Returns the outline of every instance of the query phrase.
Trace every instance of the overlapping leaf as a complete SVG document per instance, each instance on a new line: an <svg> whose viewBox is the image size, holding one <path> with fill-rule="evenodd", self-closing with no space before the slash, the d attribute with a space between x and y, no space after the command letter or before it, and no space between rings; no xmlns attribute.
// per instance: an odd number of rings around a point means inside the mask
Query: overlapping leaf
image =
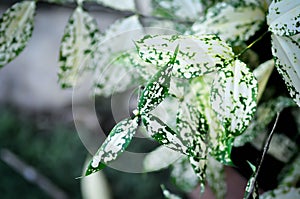
<svg viewBox="0 0 300 199"><path fill-rule="evenodd" d="M175 162L177 160L183 157L182 154L168 148L164 146L159 146L158 148L148 154L147 155L144 160L143 164L144 166L144 171L148 172L160 170L169 166Z"/></svg>
<svg viewBox="0 0 300 199"><path fill-rule="evenodd" d="M88 175L98 171L102 169L103 168L103 164L107 164L112 161L116 159L120 153L121 153L127 148L133 137L135 133L138 126L138 119L136 116L134 119L128 118L123 120L116 125L111 131L109 135L97 152L94 156L91 162L90 162L85 175Z"/></svg>
<svg viewBox="0 0 300 199"><path fill-rule="evenodd" d="M300 33L300 1L296 0L275 0L277 1L272 1L272 2L269 7L269 11L267 17L267 21L269 26L269 30L273 32L275 34L279 36L291 36Z"/></svg>
<svg viewBox="0 0 300 199"><path fill-rule="evenodd" d="M190 156L189 159L189 161L195 173L198 177L200 185L200 191L203 192L204 192L206 179L206 174L207 160L207 156L200 158L198 158Z"/></svg>
<svg viewBox="0 0 300 199"><path fill-rule="evenodd" d="M200 15L203 11L203 6L200 0L184 0L186 1L178 0L152 0L152 4L153 8L152 9L152 13L154 16L158 16L173 19L186 20L195 21Z"/></svg>
<svg viewBox="0 0 300 199"><path fill-rule="evenodd" d="M211 97L212 108L216 113L218 119L228 135L238 135L242 133L248 126L251 120L256 109L257 86L257 82L253 74L247 67L244 63L238 60L229 63L227 67L219 71L213 83Z"/></svg>
<svg viewBox="0 0 300 199"><path fill-rule="evenodd" d="M96 2L106 7L108 7L116 10L127 11L136 11L135 3L134 0L122 0L122 2L121 4L119 0L86 0L84 1Z"/></svg>
<svg viewBox="0 0 300 199"><path fill-rule="evenodd" d="M152 137L158 142L163 145L167 146L169 148L179 152L183 154L188 154L188 147L186 147L180 137L168 126L158 118L150 114L146 114L148 115L143 115L141 116L142 120L143 123L146 128L147 131L150 135Z"/></svg>
<svg viewBox="0 0 300 199"><path fill-rule="evenodd" d="M198 20L196 22L192 27L192 32L195 34L217 34L221 38L234 44L234 45L238 45L244 41L248 40L261 26L265 19L265 14L258 3L255 1L248 1L245 0L241 1L230 1L226 3L225 2L216 4L216 5L208 9L205 15Z"/></svg>
<svg viewBox="0 0 300 199"><path fill-rule="evenodd" d="M275 189L274 190L268 191L264 193L260 196L260 199L293 199L300 198L300 188L280 187Z"/></svg>
<svg viewBox="0 0 300 199"><path fill-rule="evenodd" d="M224 60L231 59L235 56L234 55L230 47L216 36L212 35L203 35L199 36L185 35L161 35L153 36L149 35L136 42L136 44L139 54L143 60L158 66L165 66L172 56L175 48L178 44L180 46L180 50L176 58L173 68L173 73L176 77L189 79L208 73L212 72L216 70L216 65L223 66Z"/></svg>
<svg viewBox="0 0 300 199"><path fill-rule="evenodd" d="M60 52L59 63L60 67L59 76L59 82L63 88L66 87L70 87L75 85L79 76L84 69L96 67L94 65L94 58L100 35L96 22L92 16L91 16L80 7L77 7L71 16L65 29L60 48Z"/></svg>
<svg viewBox="0 0 300 199"><path fill-rule="evenodd" d="M272 52L275 59L275 65L278 71L283 78L289 91L290 95L300 107L300 66L299 68L300 62L300 48L299 44L300 40L300 34L296 35L292 37L285 37L279 36L272 34Z"/></svg>
<svg viewBox="0 0 300 199"><path fill-rule="evenodd" d="M15 4L3 14L0 20L0 68L11 61L22 52L32 34L34 22L34 17L36 5L35 1L24 1Z"/></svg>

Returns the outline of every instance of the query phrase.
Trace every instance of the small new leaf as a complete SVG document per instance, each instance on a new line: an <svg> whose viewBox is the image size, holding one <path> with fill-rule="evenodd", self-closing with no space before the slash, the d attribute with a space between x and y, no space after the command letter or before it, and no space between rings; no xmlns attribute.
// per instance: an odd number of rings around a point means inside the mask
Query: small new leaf
<svg viewBox="0 0 300 199"><path fill-rule="evenodd" d="M215 111L220 122L223 126L227 134L236 136L242 133L247 127L250 123L255 112L256 108L257 86L257 82L253 74L247 67L244 63L238 60L233 60L235 61L229 63L226 68L224 68L218 72L212 86L211 101L213 110Z"/></svg>
<svg viewBox="0 0 300 199"><path fill-rule="evenodd" d="M173 51L178 44L180 49L176 58L174 62L173 71L173 75L177 77L182 78L188 79L203 75L217 70L216 64L217 65L222 68L224 60L232 59L234 55L231 48L223 41L218 37L214 35L201 35L197 36L193 35L158 35L154 36L148 35L142 39L136 42L136 44L140 57L147 62L151 63L157 66L165 66L173 56Z"/></svg>
<svg viewBox="0 0 300 199"><path fill-rule="evenodd" d="M5 12L3 14L0 20L0 68L11 61L19 55L23 50L27 44L28 41L32 34L34 22L34 17L36 5L36 1L24 1L15 4Z"/></svg>
<svg viewBox="0 0 300 199"><path fill-rule="evenodd" d="M81 72L88 68L93 68L95 63L94 62L94 53L98 44L98 39L100 35L97 24L93 17L91 16L80 7L77 7L69 19L68 23L65 29L60 48L60 55L59 60L60 70L58 75L59 77L59 83L61 84L62 88L71 87L75 85L79 77Z"/></svg>
<svg viewBox="0 0 300 199"><path fill-rule="evenodd" d="M109 135L102 145L101 146L89 164L85 174L86 176L98 171L102 169L104 164L108 164L110 162L114 160L127 148L131 141L135 133L138 126L138 118L136 117L133 119L127 118L118 123L111 131Z"/></svg>
<svg viewBox="0 0 300 199"><path fill-rule="evenodd" d="M278 0L276 1L272 1L272 2L269 7L269 11L267 17L267 22L269 26L269 30L275 34L275 35L282 36L292 36L296 34L300 33L300 1L296 0Z"/></svg>

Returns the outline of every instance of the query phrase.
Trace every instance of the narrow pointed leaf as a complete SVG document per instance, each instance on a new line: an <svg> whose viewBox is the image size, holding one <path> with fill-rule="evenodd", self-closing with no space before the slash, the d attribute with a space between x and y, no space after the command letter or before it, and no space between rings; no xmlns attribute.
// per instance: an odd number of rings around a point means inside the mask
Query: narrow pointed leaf
<svg viewBox="0 0 300 199"><path fill-rule="evenodd" d="M98 29L97 24L93 17L91 16L80 7L77 7L69 19L68 23L65 29L60 48L60 55L59 60L60 70L58 75L59 77L59 82L63 88L67 87L71 87L75 85L83 70L89 68L94 68L94 53L98 44L98 39L100 35Z"/></svg>
<svg viewBox="0 0 300 199"><path fill-rule="evenodd" d="M0 19L0 68L11 61L21 53L27 44L28 41L32 34L34 22L34 17L36 5L35 1L24 1L15 4L4 13Z"/></svg>
<svg viewBox="0 0 300 199"><path fill-rule="evenodd" d="M217 34L220 38L232 43L234 45L240 45L243 41L247 41L250 37L254 35L257 30L259 30L265 19L265 13L261 8L259 4L254 1L249 1L243 0L241 1L234 1L226 3L222 2L217 4L213 7L209 8L205 15L198 20L196 22L192 27L192 32L197 35L206 34Z"/></svg>
<svg viewBox="0 0 300 199"><path fill-rule="evenodd" d="M187 157L183 157L177 161L172 165L171 178L174 183L177 187L183 191L188 192L190 192L195 189L199 182L199 180L194 171Z"/></svg>
<svg viewBox="0 0 300 199"><path fill-rule="evenodd" d="M264 193L260 196L260 199L293 199L300 198L300 188L288 187L280 187L273 190L269 191L268 191Z"/></svg>
<svg viewBox="0 0 300 199"><path fill-rule="evenodd" d="M275 65L278 71L281 75L285 82L290 95L296 103L300 106L300 66L299 68L300 62L300 45L299 47L300 38L299 40L300 34L293 37L295 38L289 37L285 37L277 36L273 34L272 37L272 52L275 59Z"/></svg>
<svg viewBox="0 0 300 199"><path fill-rule="evenodd" d="M279 36L291 36L300 33L300 1L296 0L280 0L276 1L272 1L272 2L269 7L269 11L267 17L267 22L269 26L269 30L273 32L275 34Z"/></svg>
<svg viewBox="0 0 300 199"><path fill-rule="evenodd" d="M236 60L231 62L227 67L219 71L213 83L211 96L212 108L216 113L219 120L225 129L228 135L238 135L242 133L248 126L251 120L256 109L257 86L257 82L252 72L250 72L246 65L242 61Z"/></svg>
<svg viewBox="0 0 300 199"><path fill-rule="evenodd" d="M246 186L243 199L259 199L259 193L258 182L256 180L255 175L257 171L255 166L249 162L248 163L249 165L252 170L253 173L247 183Z"/></svg>
<svg viewBox="0 0 300 199"><path fill-rule="evenodd" d="M185 35L158 35L154 36L148 35L142 39L136 42L136 44L140 57L147 62L151 63L158 66L165 66L172 57L174 49L178 44L180 47L179 52L176 58L173 69L173 73L176 77L190 79L217 70L216 65L223 66L224 60L231 59L235 56L234 55L230 47L218 37L213 35L203 35L199 36Z"/></svg>
<svg viewBox="0 0 300 199"><path fill-rule="evenodd" d="M169 166L175 162L177 160L183 157L182 154L179 153L164 146L160 146L148 154L147 155L145 158L143 163L144 167L144 171L147 172L155 171L163 169Z"/></svg>
<svg viewBox="0 0 300 199"><path fill-rule="evenodd" d="M102 169L103 168L103 164L107 164L112 161L114 160L127 148L131 141L135 133L138 126L138 119L136 116L134 119L128 118L123 120L116 125L111 131L109 135L102 145L101 146L89 164L85 175L89 175Z"/></svg>
<svg viewBox="0 0 300 199"><path fill-rule="evenodd" d="M188 153L188 149L178 135L168 126L158 118L153 115L149 114L145 115L142 115L142 121L147 131L150 135L154 139L161 144L166 146L171 149L179 152L183 154L187 154Z"/></svg>
<svg viewBox="0 0 300 199"><path fill-rule="evenodd" d="M138 109L140 114L146 114L158 106L169 93L168 93L170 85L171 73L173 68L174 62L174 58L175 60L178 52L178 45L172 58L173 60L169 59L170 61L155 74L146 86L142 93L141 94L138 104Z"/></svg>

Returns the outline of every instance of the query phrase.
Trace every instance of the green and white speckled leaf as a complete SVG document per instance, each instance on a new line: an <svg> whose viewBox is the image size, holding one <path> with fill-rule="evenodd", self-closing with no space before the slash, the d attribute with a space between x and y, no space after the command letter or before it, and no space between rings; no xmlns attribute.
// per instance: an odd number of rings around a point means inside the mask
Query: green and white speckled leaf
<svg viewBox="0 0 300 199"><path fill-rule="evenodd" d="M156 171L163 169L169 166L175 162L177 160L183 157L183 155L182 154L168 148L164 146L160 146L153 151L149 153L148 153L143 162L144 170L145 172L149 172Z"/></svg>
<svg viewBox="0 0 300 199"><path fill-rule="evenodd" d="M240 135L249 125L256 110L257 84L257 82L253 74L247 67L244 63L238 60L229 63L226 68L224 68L218 72L212 86L211 98L212 108L216 113L218 119L228 135Z"/></svg>
<svg viewBox="0 0 300 199"><path fill-rule="evenodd" d="M178 51L178 45L173 56L166 65L159 70L150 80L146 86L141 94L138 104L138 110L140 114L145 114L156 108L158 104L160 104L165 98L169 93L170 82L172 70L173 69L174 61L176 58Z"/></svg>
<svg viewBox="0 0 300 199"><path fill-rule="evenodd" d="M163 194L165 198L166 199L180 199L182 198L178 196L170 192L170 191L166 189L164 185L161 185L161 188L163 192Z"/></svg>
<svg viewBox="0 0 300 199"><path fill-rule="evenodd" d="M180 137L168 126L158 118L153 115L149 114L145 115L141 115L142 121L149 135L161 144L175 151L177 151L183 154L188 154L188 147L184 145L184 144Z"/></svg>
<svg viewBox="0 0 300 199"><path fill-rule="evenodd" d="M260 197L260 199L295 199L300 198L300 188L288 187L279 187L279 188L269 191L263 193Z"/></svg>
<svg viewBox="0 0 300 199"><path fill-rule="evenodd" d="M227 189L225 179L225 174L224 165L217 161L213 158L210 156L208 156L208 159L206 173L206 179L210 188L214 194L216 198L217 199L224 199Z"/></svg>
<svg viewBox="0 0 300 199"><path fill-rule="evenodd" d="M206 176L207 158L207 156L200 158L193 157L189 157L189 161L194 171L198 178L200 185L200 192L203 193L205 188Z"/></svg>
<svg viewBox="0 0 300 199"><path fill-rule="evenodd" d="M225 2L216 4L216 5L208 9L207 13L197 21L192 27L192 33L197 35L206 34L216 34L222 39L232 43L234 45L238 45L247 40L259 30L265 19L265 14L259 5L259 4L254 1L248 1L245 0L241 1L234 1L226 3Z"/></svg>
<svg viewBox="0 0 300 199"><path fill-rule="evenodd" d="M279 176L281 177L280 182L279 181L280 186L296 187L298 182L300 178L300 155L298 155L293 161L285 166L282 170Z"/></svg>
<svg viewBox="0 0 300 199"><path fill-rule="evenodd" d="M259 65L253 72L254 75L258 82L258 92L257 101L259 101L265 89L266 85L273 70L275 64L273 59L268 61L267 61Z"/></svg>
<svg viewBox="0 0 300 199"><path fill-rule="evenodd" d="M248 198L255 199L259 199L259 189L257 181L255 179L255 173L257 172L256 167L257 166L255 166L249 162L248 163L249 165L252 170L253 173L252 174L246 185L245 191L244 193L244 197L242 198L246 199L250 199Z"/></svg>
<svg viewBox="0 0 300 199"><path fill-rule="evenodd" d="M197 0L184 0L186 1L178 0L152 0L152 15L172 19L186 20L195 21L200 15L203 11L203 7L201 1Z"/></svg>
<svg viewBox="0 0 300 199"><path fill-rule="evenodd" d="M300 40L300 34L296 35L293 37L285 37L277 36L273 34L272 37L272 52L275 59L275 65L278 71L281 75L285 82L289 92L294 101L300 106L300 66L299 68L300 62L300 48L299 44Z"/></svg>
<svg viewBox="0 0 300 199"><path fill-rule="evenodd" d="M95 61L94 59L95 53L99 40L100 35L97 24L93 17L91 16L80 7L77 7L69 19L68 23L65 29L60 48L60 55L59 60L60 70L58 75L59 77L59 82L63 88L67 87L71 87L75 85L78 79L83 71L88 68L94 68Z"/></svg>
<svg viewBox="0 0 300 199"><path fill-rule="evenodd" d="M34 22L34 17L36 5L36 1L25 1L14 4L11 8L4 12L0 20L0 68L11 61L21 53L25 47L28 41L32 34Z"/></svg>
<svg viewBox="0 0 300 199"><path fill-rule="evenodd" d="M136 11L135 4L134 0L122 0L122 2L119 1L121 0L86 0L84 1L96 2L104 6L109 7L116 10L127 11Z"/></svg>
<svg viewBox="0 0 300 199"><path fill-rule="evenodd" d="M279 0L275 1L272 1L272 2L269 7L269 11L267 17L267 22L269 26L269 30L273 32L275 34L279 36L291 36L300 33L300 1L296 0Z"/></svg>
<svg viewBox="0 0 300 199"><path fill-rule="evenodd" d="M268 125L273 121L275 117L277 113L277 112L281 112L284 108L295 106L296 106L292 99L284 97L280 97L273 99L258 106L255 116L251 123L244 133L235 138L234 145L235 146L237 147L242 146L248 142L250 142L260 134L267 132Z"/></svg>
<svg viewBox="0 0 300 199"><path fill-rule="evenodd" d="M147 62L151 63L158 66L165 66L173 56L173 51L178 44L180 47L175 63L173 67L173 73L176 77L190 79L208 73L212 72L216 70L216 64L220 67L223 66L224 60L232 59L234 55L231 48L224 42L218 37L213 35L203 35L199 36L187 35L158 35L154 36L148 35L142 39L136 42L136 44L140 57Z"/></svg>
<svg viewBox="0 0 300 199"><path fill-rule="evenodd" d="M171 177L172 181L177 187L185 192L190 192L195 189L198 184L199 181L197 176L196 176L194 171L187 157L183 157L177 161L172 165L173 167L171 173Z"/></svg>
<svg viewBox="0 0 300 199"><path fill-rule="evenodd" d="M128 118L121 121L113 128L107 138L101 146L89 164L85 175L89 175L102 169L103 168L103 164L107 164L112 161L114 160L127 148L136 132L138 125L138 119L136 116L134 119Z"/></svg>

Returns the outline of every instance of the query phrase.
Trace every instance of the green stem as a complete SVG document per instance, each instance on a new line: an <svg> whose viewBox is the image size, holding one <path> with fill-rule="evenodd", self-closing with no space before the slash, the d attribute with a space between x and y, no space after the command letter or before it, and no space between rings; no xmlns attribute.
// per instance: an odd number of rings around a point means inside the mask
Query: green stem
<svg viewBox="0 0 300 199"><path fill-rule="evenodd" d="M243 54L249 49L256 43L262 39L269 31L264 32L263 34L250 44L237 55L235 57L237 58L241 56Z"/></svg>

